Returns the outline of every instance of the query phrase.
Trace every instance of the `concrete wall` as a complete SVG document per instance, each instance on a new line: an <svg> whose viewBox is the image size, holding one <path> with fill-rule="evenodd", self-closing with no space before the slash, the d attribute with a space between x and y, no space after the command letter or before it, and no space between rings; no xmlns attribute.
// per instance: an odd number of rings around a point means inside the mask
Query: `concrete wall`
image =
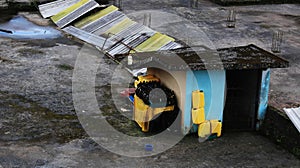
<svg viewBox="0 0 300 168"><path fill-rule="evenodd" d="M187 71L187 75L186 82L187 83L186 90L186 95L185 99L187 103L185 103L185 111L191 112L192 106L191 104L192 100L192 91L197 90L203 90L205 97L205 116L206 120L213 120L217 119L222 121L223 117L224 101L225 93L226 77L225 70L201 70L199 71ZM191 115L186 114L184 120L185 128L192 124ZM192 127L191 133L197 131L197 127Z"/></svg>
<svg viewBox="0 0 300 168"><path fill-rule="evenodd" d="M300 3L299 0L210 0L212 1L219 4L224 5L232 5L236 4L241 5L246 4L244 5L249 4L271 4L275 3L273 4L284 3Z"/></svg>
<svg viewBox="0 0 300 168"><path fill-rule="evenodd" d="M161 69L155 68L148 68L148 74L154 75L160 79L162 84L163 84L174 91L176 95L179 107L182 113L181 120L181 129L184 134L197 131L197 127L193 127L191 116L192 102L192 91L197 90L203 90L205 95L205 112L207 120L215 119L222 120L224 104L225 88L226 79L225 74L225 70L218 70L204 71L206 70L198 71L166 71Z"/></svg>
<svg viewBox="0 0 300 168"><path fill-rule="evenodd" d="M285 113L273 107L269 106L266 113L264 121L260 129L261 133L263 134L273 141L277 144L283 147L292 153L297 157L300 158L300 135L297 129L296 128L286 115Z"/></svg>
<svg viewBox="0 0 300 168"><path fill-rule="evenodd" d="M185 101L186 93L186 72L184 71L169 71L161 69L155 68L148 68L147 73L150 74L154 75L160 79L162 84L174 91L177 99L179 109L180 109L182 114L186 113L185 108L186 99ZM184 122L184 115L182 115L181 118L181 125L184 125L183 120Z"/></svg>

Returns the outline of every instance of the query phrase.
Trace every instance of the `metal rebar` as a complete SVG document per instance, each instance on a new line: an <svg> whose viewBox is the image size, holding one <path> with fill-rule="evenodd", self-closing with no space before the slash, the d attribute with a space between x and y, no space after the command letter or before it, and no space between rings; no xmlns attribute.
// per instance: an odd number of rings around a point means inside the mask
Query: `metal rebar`
<svg viewBox="0 0 300 168"><path fill-rule="evenodd" d="M227 27L232 28L236 27L235 26L236 18L236 12L234 8L230 8L232 9L229 9L227 19L227 25L226 23Z"/></svg>

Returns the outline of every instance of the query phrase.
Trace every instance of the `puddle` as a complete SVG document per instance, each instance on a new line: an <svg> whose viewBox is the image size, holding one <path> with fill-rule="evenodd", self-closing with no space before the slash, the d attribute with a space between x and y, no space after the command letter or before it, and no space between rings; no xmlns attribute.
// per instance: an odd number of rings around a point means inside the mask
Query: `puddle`
<svg viewBox="0 0 300 168"><path fill-rule="evenodd" d="M27 20L25 17L21 16L17 16L15 17L14 17L6 23L4 23L0 24L0 36L5 37L16 39L52 39L56 38L61 37L61 32L55 29L50 27L40 26L33 23Z"/></svg>

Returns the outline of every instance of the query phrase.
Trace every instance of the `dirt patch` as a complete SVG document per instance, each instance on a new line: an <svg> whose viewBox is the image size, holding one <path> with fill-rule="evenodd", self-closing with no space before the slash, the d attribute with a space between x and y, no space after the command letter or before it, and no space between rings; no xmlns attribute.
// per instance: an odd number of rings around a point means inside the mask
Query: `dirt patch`
<svg viewBox="0 0 300 168"><path fill-rule="evenodd" d="M0 56L0 64L3 63L10 63L8 64L12 63L15 63L16 61L5 58Z"/></svg>
<svg viewBox="0 0 300 168"><path fill-rule="evenodd" d="M44 52L38 49L28 48L22 48L18 50L18 54L19 52L20 56L25 57L37 56L40 55L40 57L43 53L44 55Z"/></svg>

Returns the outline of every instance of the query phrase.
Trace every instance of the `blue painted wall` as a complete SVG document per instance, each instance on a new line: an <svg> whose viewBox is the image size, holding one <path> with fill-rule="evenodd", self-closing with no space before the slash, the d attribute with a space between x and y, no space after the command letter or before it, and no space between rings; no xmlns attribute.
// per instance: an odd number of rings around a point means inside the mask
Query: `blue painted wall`
<svg viewBox="0 0 300 168"><path fill-rule="evenodd" d="M225 82L226 82L225 70L203 70L199 71L187 71L186 84L186 101L184 111L184 123L183 130L185 134L189 131L193 132L197 131L197 127L192 127L193 124L191 120L192 97L192 91L197 90L203 90L205 95L205 114L207 120L215 119L222 120L223 115L224 101Z"/></svg>
<svg viewBox="0 0 300 168"><path fill-rule="evenodd" d="M270 81L270 69L266 69L268 70L262 71L262 72L261 89L260 87L259 103L258 114L257 118L260 122L261 121L263 120L267 109L268 103L268 97ZM258 123L257 128L258 128L260 123Z"/></svg>

